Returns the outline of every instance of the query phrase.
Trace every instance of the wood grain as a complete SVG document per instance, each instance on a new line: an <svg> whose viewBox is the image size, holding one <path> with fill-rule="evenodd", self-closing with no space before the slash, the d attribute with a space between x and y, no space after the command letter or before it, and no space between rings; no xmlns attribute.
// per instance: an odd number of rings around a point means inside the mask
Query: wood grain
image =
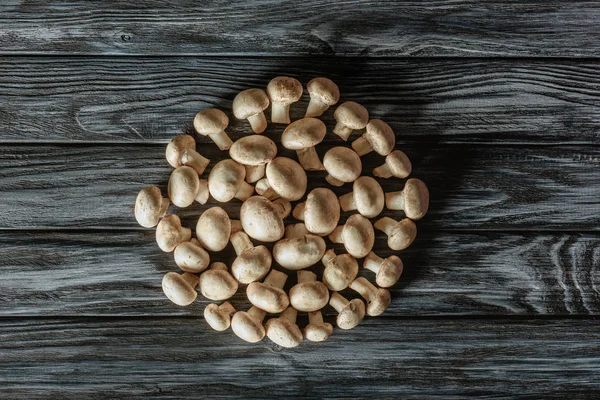
<svg viewBox="0 0 600 400"><path fill-rule="evenodd" d="M385 119L396 131L402 142L455 143L539 143L600 144L600 64L596 62L579 62L560 60L490 60L484 59L414 60L352 58L140 58L9 58L0 59L0 141L9 142L53 141L166 142L176 134L189 128L194 116L201 108L220 107L230 114L231 127L227 130L234 139L250 133L249 124L234 118L230 113L232 100L239 91L254 86L264 88L271 78L282 74L296 76L305 84L315 76L326 75L340 84L343 100L361 101L370 111L372 116ZM300 118L306 108L308 97L306 93L302 100L292 107L292 118ZM283 126L269 128L270 135L281 133ZM332 110L323 118L333 128Z"/></svg>
<svg viewBox="0 0 600 400"><path fill-rule="evenodd" d="M107 2L77 0L68 2L38 0L25 2L10 0L0 5L0 47L3 54L122 54L133 55L158 54L169 55L178 54L193 55L244 54L253 55L344 54L378 56L474 56L555 56L584 57L599 56L600 35L595 27L600 16L596 2L559 0L547 3L525 0L507 3L500 1L403 1L399 2L335 1L312 0L303 2L255 0L230 3L214 0L197 3L156 0L133 4L124 0Z"/></svg>

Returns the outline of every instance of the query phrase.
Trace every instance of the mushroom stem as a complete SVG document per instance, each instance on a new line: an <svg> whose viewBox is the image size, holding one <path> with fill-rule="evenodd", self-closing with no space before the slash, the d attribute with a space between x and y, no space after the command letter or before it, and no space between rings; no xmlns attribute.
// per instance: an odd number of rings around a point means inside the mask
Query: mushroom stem
<svg viewBox="0 0 600 400"><path fill-rule="evenodd" d="M208 187L208 180L206 179L203 179L199 180L199 189L198 193L195 198L195 202L196 201L202 205L206 204L208 200L210 193Z"/></svg>
<svg viewBox="0 0 600 400"><path fill-rule="evenodd" d="M246 177L245 179L247 183L255 183L263 178L265 174L265 170L266 166L265 164L260 164L262 165L255 165L251 166L249 165L245 165L246 173Z"/></svg>
<svg viewBox="0 0 600 400"><path fill-rule="evenodd" d="M185 272L180 276L193 288L194 288L198 285L199 281L199 277L191 273Z"/></svg>
<svg viewBox="0 0 600 400"><path fill-rule="evenodd" d="M256 192L260 195L272 201L280 197L271 186L268 181L267 178L264 178L259 180L256 184Z"/></svg>
<svg viewBox="0 0 600 400"><path fill-rule="evenodd" d="M363 265L364 268L369 270L377 274L379 271L381 266L384 261L384 259L376 255L375 253L371 251L365 258Z"/></svg>
<svg viewBox="0 0 600 400"><path fill-rule="evenodd" d="M362 136L357 139L352 143L352 147L356 153L360 156L366 155L367 154L373 151L373 148L367 139L365 134L362 135Z"/></svg>
<svg viewBox="0 0 600 400"><path fill-rule="evenodd" d="M289 111L290 105L288 104L278 103L272 102L271 122L278 124L288 124L291 122L289 116Z"/></svg>
<svg viewBox="0 0 600 400"><path fill-rule="evenodd" d="M161 203L159 214L159 218L161 218L165 216L168 211L169 205L170 205L170 201L169 198L165 197L163 197Z"/></svg>
<svg viewBox="0 0 600 400"><path fill-rule="evenodd" d="M264 280L263 283L268 286L274 287L280 289L284 287L288 277L288 275L282 272L273 269L267 276Z"/></svg>
<svg viewBox="0 0 600 400"><path fill-rule="evenodd" d="M332 249L330 249L326 251L321 260L324 266L327 267L333 265L333 261L336 257L337 256L334 250Z"/></svg>
<svg viewBox="0 0 600 400"><path fill-rule="evenodd" d="M284 311L280 313L280 318L288 321L294 324L296 323L297 315L297 310L291 306L288 306Z"/></svg>
<svg viewBox="0 0 600 400"><path fill-rule="evenodd" d="M299 270L301 271L297 271L297 277L298 283L312 282L317 280L317 275L314 273L310 271L304 270Z"/></svg>
<svg viewBox="0 0 600 400"><path fill-rule="evenodd" d="M254 247L254 246L249 237L244 231L239 231L231 234L230 240L233 246L235 251L238 256L246 250Z"/></svg>
<svg viewBox="0 0 600 400"><path fill-rule="evenodd" d="M334 308L339 314L343 309L349 302L348 300L337 292L333 292L330 297L330 301L329 302L330 306Z"/></svg>
<svg viewBox="0 0 600 400"><path fill-rule="evenodd" d="M311 98L305 114L305 118L308 117L318 117L322 115L329 107L330 106L322 102L315 98Z"/></svg>
<svg viewBox="0 0 600 400"><path fill-rule="evenodd" d="M358 209L354 198L354 192L350 192L339 197L340 206L341 208L344 212L354 210Z"/></svg>
<svg viewBox="0 0 600 400"><path fill-rule="evenodd" d="M325 178L327 182L333 186L339 187L343 186L344 182L336 178L329 174Z"/></svg>
<svg viewBox="0 0 600 400"><path fill-rule="evenodd" d="M233 234L237 232L243 231L242 225L240 220L231 220L231 234Z"/></svg>
<svg viewBox="0 0 600 400"><path fill-rule="evenodd" d="M267 121L263 111L259 113L248 117L248 120L251 125L253 131L257 134L263 133L265 130L267 126Z"/></svg>
<svg viewBox="0 0 600 400"><path fill-rule="evenodd" d="M222 262L214 262L210 265L210 269L215 270L220 270L227 271L228 269L226 264Z"/></svg>
<svg viewBox="0 0 600 400"><path fill-rule="evenodd" d="M291 213L292 209L291 203L287 200L280 198L273 201L273 204L278 215L281 219L285 219Z"/></svg>
<svg viewBox="0 0 600 400"><path fill-rule="evenodd" d="M347 126L340 122L337 122L335 127L333 131L336 134L346 142L353 131L353 129Z"/></svg>
<svg viewBox="0 0 600 400"><path fill-rule="evenodd" d="M181 242L186 242L191 240L192 232L190 228L187 228L181 227L181 231L180 229L181 235Z"/></svg>
<svg viewBox="0 0 600 400"><path fill-rule="evenodd" d="M236 311L236 310L232 304L230 302L226 301L225 302L218 306L218 308L228 315L231 315L235 313Z"/></svg>
<svg viewBox="0 0 600 400"><path fill-rule="evenodd" d="M299 203L295 206L293 210L292 215L295 219L303 221L304 219L305 206L306 204L304 201L303 203Z"/></svg>
<svg viewBox="0 0 600 400"><path fill-rule="evenodd" d="M202 175L206 168L209 164L210 160L204 157L193 149L187 148L183 153L181 157L181 164L189 166L196 170L197 174Z"/></svg>
<svg viewBox="0 0 600 400"><path fill-rule="evenodd" d="M377 292L377 288L364 277L357 277L349 286L350 288L360 294L367 302L371 302L373 295Z"/></svg>
<svg viewBox="0 0 600 400"><path fill-rule="evenodd" d="M382 217L374 223L374 228L379 230L383 232L388 235L390 235L397 224L398 222L392 218L388 217Z"/></svg>
<svg viewBox="0 0 600 400"><path fill-rule="evenodd" d="M378 177L386 179L391 178L393 175L391 170L387 163L373 169L373 176Z"/></svg>
<svg viewBox="0 0 600 400"><path fill-rule="evenodd" d="M328 238L334 243L344 243L344 241L342 235L344 229L344 225L338 225L328 236Z"/></svg>
<svg viewBox="0 0 600 400"><path fill-rule="evenodd" d="M233 143L232 141L226 133L225 131L221 131L221 132L214 134L208 135L211 139L218 147L221 151L229 150L231 146Z"/></svg>
<svg viewBox="0 0 600 400"><path fill-rule="evenodd" d="M295 223L297 224L293 224L286 226L285 231L285 238L289 239L296 238L309 234L309 232L306 228L305 224L303 223Z"/></svg>
<svg viewBox="0 0 600 400"><path fill-rule="evenodd" d="M240 187L234 196L236 198L242 201L244 201L251 197L254 192L254 187L246 182L247 181L242 181Z"/></svg>
<svg viewBox="0 0 600 400"><path fill-rule="evenodd" d="M386 193L385 196L386 207L391 210L403 210L404 208L404 192L402 191L398 191L394 192Z"/></svg>
<svg viewBox="0 0 600 400"><path fill-rule="evenodd" d="M299 163L305 170L310 171L321 171L325 170L324 166L320 160L315 148L316 147L307 147L307 148L296 151Z"/></svg>
<svg viewBox="0 0 600 400"><path fill-rule="evenodd" d="M255 306L252 306L247 312L250 316L261 322L263 321L266 315L266 312L260 309Z"/></svg>
<svg viewBox="0 0 600 400"><path fill-rule="evenodd" d="M324 322L322 314L323 313L319 310L319 311L308 312L309 323L309 325L312 325L321 324Z"/></svg>

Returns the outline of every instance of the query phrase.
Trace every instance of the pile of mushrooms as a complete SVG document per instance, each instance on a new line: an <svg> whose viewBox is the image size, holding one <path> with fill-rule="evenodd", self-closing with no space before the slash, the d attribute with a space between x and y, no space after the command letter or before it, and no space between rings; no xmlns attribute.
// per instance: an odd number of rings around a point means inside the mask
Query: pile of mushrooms
<svg viewBox="0 0 600 400"><path fill-rule="evenodd" d="M270 81L265 90L253 88L242 91L233 100L232 113L237 119L247 120L250 134L233 142L228 135L229 117L222 111L214 108L202 110L194 118L194 128L199 136L208 136L221 151L228 151L229 156L212 162L197 151L195 137L180 133L166 147L166 160L174 168L168 181L167 198L157 186L142 188L135 201L135 217L140 225L147 228L156 227L156 241L161 251L174 253L174 261L181 271L165 273L161 286L167 298L180 307L190 305L200 295L213 302L204 307L204 319L215 331L225 331L230 327L235 335L248 342L260 342L265 336L278 345L288 348L298 346L304 338L314 342L325 341L333 332L333 326L323 318L323 309L329 305L337 314L336 325L342 329L353 329L366 317L382 315L391 303L389 288L397 283L403 273L403 262L397 254L382 256L373 253L377 230L393 252L405 249L417 238L416 222L426 214L429 206L429 192L423 181L413 178L405 180L402 190L385 193L378 179L407 179L413 170L406 153L396 149L396 136L391 127L381 119L371 119L365 107L352 101L342 102L333 113L336 123L327 139L341 142L325 151L321 160L316 148L327 136L328 127L319 118L340 100L339 88L333 81L322 77L312 79L306 86L310 98L305 117L292 122L289 109L303 97L303 86L296 78L281 76ZM184 227L178 215L168 213L170 204L181 209L196 203L206 206L198 217L195 229ZM263 135L269 124L265 112L270 107L271 124L282 126L279 138L282 147L296 153L297 160L279 155L276 142ZM370 175L363 175L362 157L370 153L383 159ZM244 310L236 309L234 295L243 292L251 306ZM236 256L228 266L222 252L230 245ZM308 192L308 170L313 181L318 173L324 178ZM297 322L298 313L307 313L308 323L301 329ZM356 130L361 134L348 146L344 144ZM239 208L239 220L231 219L232 207ZM379 216L385 210L391 210L399 216ZM214 203L227 203L229 212Z"/></svg>

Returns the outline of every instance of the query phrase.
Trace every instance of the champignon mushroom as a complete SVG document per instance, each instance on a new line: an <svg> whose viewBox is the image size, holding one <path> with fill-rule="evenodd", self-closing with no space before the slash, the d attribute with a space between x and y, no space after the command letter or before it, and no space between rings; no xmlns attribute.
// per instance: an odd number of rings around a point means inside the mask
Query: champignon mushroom
<svg viewBox="0 0 600 400"><path fill-rule="evenodd" d="M288 210L282 203L274 203L267 199L261 196L254 196L249 198L242 204L240 212L240 218L243 229L251 238L265 242L274 242L282 238L284 233L284 228L283 217Z"/></svg>
<svg viewBox="0 0 600 400"><path fill-rule="evenodd" d="M192 168L188 166L182 166L177 168L171 173L168 184L168 195L174 205L183 208L190 206L197 197L200 190L200 181L197 172Z"/></svg>
<svg viewBox="0 0 600 400"><path fill-rule="evenodd" d="M254 306L247 311L239 311L234 314L231 321L231 327L236 336L248 342L254 343L261 341L265 335L265 330L262 323L266 314L266 312Z"/></svg>
<svg viewBox="0 0 600 400"><path fill-rule="evenodd" d="M323 165L328 174L326 177L327 182L334 186L340 187L345 183L355 181L360 175L362 171L362 163L359 156L351 149L339 146L330 149L325 155L323 159Z"/></svg>
<svg viewBox="0 0 600 400"><path fill-rule="evenodd" d="M305 202L297 204L292 213L293 217L299 220L303 220L308 231L320 236L325 236L332 232L336 227L340 217L340 205L337 197L330 189L324 188L316 188L309 193Z"/></svg>
<svg viewBox="0 0 600 400"><path fill-rule="evenodd" d="M206 168L209 164L210 160L204 157L193 149L187 147L182 154L181 159L182 164L193 168L199 174L197 175L202 175Z"/></svg>
<svg viewBox="0 0 600 400"><path fill-rule="evenodd" d="M412 178L407 181L403 190L395 192L388 193L385 195L386 207L391 210L403 210L407 217L414 220L419 220L426 214L429 206L429 192L427 187L423 181L415 178Z"/></svg>
<svg viewBox="0 0 600 400"><path fill-rule="evenodd" d="M396 139L395 134L391 127L383 121L378 119L371 119L366 127L366 132L359 138L352 143L352 147L359 156L362 156L374 151L383 156L387 156L394 148Z"/></svg>
<svg viewBox="0 0 600 400"><path fill-rule="evenodd" d="M198 283L198 276L185 272L181 274L174 272L167 272L162 279L162 289L167 298L179 306L186 306L192 303L197 297L197 293L195 289Z"/></svg>
<svg viewBox="0 0 600 400"><path fill-rule="evenodd" d="M276 157L267 164L266 169L266 183L264 179L257 183L257 193L261 194L265 197L271 200L277 197L292 201L298 200L304 196L307 186L307 177L303 168L295 161L289 158L283 157Z"/></svg>
<svg viewBox="0 0 600 400"><path fill-rule="evenodd" d="M295 150L300 164L305 170L312 171L320 171L325 169L319 158L314 146L322 142L326 134L326 126L321 120L314 118L303 118L292 123L285 129L281 137L281 143L286 149Z"/></svg>
<svg viewBox="0 0 600 400"><path fill-rule="evenodd" d="M323 255L322 262L325 267L323 274L323 281L331 291L340 291L346 289L351 282L355 279L358 273L358 264L354 257L349 254L336 255L334 250L330 249Z"/></svg>
<svg viewBox="0 0 600 400"><path fill-rule="evenodd" d="M356 210L362 215L368 218L373 218L380 214L384 207L384 203L385 199L383 190L379 183L374 178L366 176L361 176L353 182L353 191L339 197L340 206L343 211L349 211Z"/></svg>
<svg viewBox="0 0 600 400"><path fill-rule="evenodd" d="M170 202L168 198L162 196L161 190L155 186L150 186L142 189L138 194L136 198L134 214L137 221L141 226L148 228L156 226L161 218L166 215Z"/></svg>
<svg viewBox="0 0 600 400"><path fill-rule="evenodd" d="M275 157L277 153L277 146L272 140L266 137L258 135L252 135L241 138L234 142L229 152L231 158L245 167L246 171L246 182L253 183L261 179L264 175L265 169L265 165Z"/></svg>
<svg viewBox="0 0 600 400"><path fill-rule="evenodd" d="M248 89L241 92L235 97L232 105L232 109L235 117L239 119L248 119L254 132L258 134L264 132L267 126L267 121L263 112L269 105L269 99L264 91L260 89Z"/></svg>
<svg viewBox="0 0 600 400"><path fill-rule="evenodd" d="M347 141L353 130L357 130L365 128L369 120L369 114L365 107L357 103L350 101L348 101L341 104L336 110L334 116L337 122L333 132L339 136L345 141Z"/></svg>
<svg viewBox="0 0 600 400"><path fill-rule="evenodd" d="M206 269L210 261L210 256L203 247L202 249L200 242L196 239L192 239L188 242L181 243L174 249L174 255L175 263L184 271L192 273L199 273Z"/></svg>
<svg viewBox="0 0 600 400"><path fill-rule="evenodd" d="M246 165L244 166L246 170L246 177L245 179L247 183L255 183L264 177L265 174L266 164L261 164L263 165L258 165L254 166ZM256 136L259 137L263 137L261 136Z"/></svg>
<svg viewBox="0 0 600 400"><path fill-rule="evenodd" d="M295 224L288 224L285 228L285 232L284 237L287 239L299 238L310 233L306 228L305 224L303 223L297 223Z"/></svg>
<svg viewBox="0 0 600 400"><path fill-rule="evenodd" d="M199 287L201 294L209 300L218 301L229 299L237 292L238 286L238 281L229 273L225 264L221 262L214 262L210 268L202 273L199 278Z"/></svg>
<svg viewBox="0 0 600 400"><path fill-rule="evenodd" d="M322 115L330 106L334 105L339 101L340 93L338 86L334 82L327 78L319 77L311 80L307 85L307 89L310 95L310 101L306 111L305 117L317 117Z"/></svg>
<svg viewBox="0 0 600 400"><path fill-rule="evenodd" d="M322 237L308 233L301 236L292 238L285 238L277 242L273 249L273 257L281 266L290 270L298 270L310 267L318 262L322 257L326 249L326 244Z"/></svg>
<svg viewBox="0 0 600 400"><path fill-rule="evenodd" d="M267 94L271 102L271 122L278 124L290 124L289 109L291 104L298 101L301 97L303 92L302 84L296 79L285 76L279 76L270 81L266 89Z"/></svg>
<svg viewBox="0 0 600 400"><path fill-rule="evenodd" d="M184 151L188 149L195 150L196 146L195 139L190 135L185 134L181 134L174 137L169 143L166 148L165 155L168 162L173 168L177 168L183 165L182 158Z"/></svg>
<svg viewBox="0 0 600 400"><path fill-rule="evenodd" d="M365 314L365 306L363 301L359 299L354 299L350 301L345 298L337 292L333 292L331 296L329 303L339 314L336 320L337 326L342 329L352 329L358 325L364 318Z"/></svg>
<svg viewBox="0 0 600 400"><path fill-rule="evenodd" d="M166 215L158 224L156 230L156 240L160 249L165 252L172 252L180 243L188 241L191 239L191 229L182 227L180 219L177 215Z"/></svg>
<svg viewBox="0 0 600 400"><path fill-rule="evenodd" d="M317 275L310 271L302 270L301 271L297 271L298 283L290 289L289 294L290 304L299 311L308 312L319 310L326 306L329 299L329 292L326 285L324 283L317 281Z"/></svg>
<svg viewBox="0 0 600 400"><path fill-rule="evenodd" d="M210 193L214 199L220 202L227 202L235 198L239 199L243 201L252 195L254 188L244 180L246 171L242 165L231 159L226 159L217 163L212 169L208 178L208 185Z"/></svg>
<svg viewBox="0 0 600 400"><path fill-rule="evenodd" d="M231 233L231 221L226 211L220 207L216 206L205 210L199 218L196 227L196 236L204 248L210 251L217 252L223 250L228 244Z"/></svg>
<svg viewBox="0 0 600 400"><path fill-rule="evenodd" d="M385 163L382 165L373 169L373 175L385 179L395 177L403 179L409 176L412 170L412 165L409 159L405 153L399 150L395 150L386 156Z"/></svg>
<svg viewBox="0 0 600 400"><path fill-rule="evenodd" d="M231 317L236 311L234 307L227 301L219 305L212 303L206 306L204 310L204 318L211 328L217 331L223 331L227 330L230 326L231 322Z"/></svg>
<svg viewBox="0 0 600 400"><path fill-rule="evenodd" d="M329 239L334 243L343 243L349 254L356 258L363 258L372 250L374 243L374 229L369 219L359 214L354 214L348 218L345 224L337 227L329 236Z"/></svg>
<svg viewBox="0 0 600 400"><path fill-rule="evenodd" d="M287 294L282 290L288 277L285 273L275 270L271 270L263 282L252 282L247 287L246 293L249 301L255 306L269 313L279 313L286 309L289 305L290 301Z"/></svg>
<svg viewBox="0 0 600 400"><path fill-rule="evenodd" d="M367 302L367 307L366 311L369 316L377 316L382 314L387 309L391 302L391 297L389 291L382 288L378 288L372 284L364 277L357 277L349 286L351 289L359 293Z"/></svg>
<svg viewBox="0 0 600 400"><path fill-rule="evenodd" d="M408 218L397 221L389 217L384 217L375 222L374 227L388 235L388 246L394 250L403 250L410 246L416 237L417 233L417 228L415 222Z"/></svg>
<svg viewBox="0 0 600 400"><path fill-rule="evenodd" d="M194 118L194 128L201 136L207 136L217 145L220 150L228 150L232 144L231 140L224 130L228 127L229 121L227 115L220 110L212 108L200 111Z"/></svg>
<svg viewBox="0 0 600 400"><path fill-rule="evenodd" d="M279 318L273 318L267 321L266 326L266 334L269 339L280 346L287 348L291 348L299 346L303 339L302 333L297 324L296 325L297 311L292 307L288 307L281 313Z"/></svg>
<svg viewBox="0 0 600 400"><path fill-rule="evenodd" d="M208 186L208 180L206 179L200 179L199 182L199 190L197 195L195 199L197 202L203 205L207 203L210 194Z"/></svg>
<svg viewBox="0 0 600 400"><path fill-rule="evenodd" d="M391 287L397 283L403 271L403 262L399 257L392 255L385 259L378 256L373 252L370 252L364 260L363 267L375 273L376 275L376 282L380 287L387 288Z"/></svg>
<svg viewBox="0 0 600 400"><path fill-rule="evenodd" d="M326 340L333 332L333 327L330 323L324 322L321 311L308 312L309 323L304 330L305 337L309 340L313 342L321 342Z"/></svg>
<svg viewBox="0 0 600 400"><path fill-rule="evenodd" d="M237 256L231 267L233 276L242 284L247 284L261 279L267 275L271 267L272 261L272 256L268 249L263 245L255 246L245 232L241 231L232 234L230 239Z"/></svg>

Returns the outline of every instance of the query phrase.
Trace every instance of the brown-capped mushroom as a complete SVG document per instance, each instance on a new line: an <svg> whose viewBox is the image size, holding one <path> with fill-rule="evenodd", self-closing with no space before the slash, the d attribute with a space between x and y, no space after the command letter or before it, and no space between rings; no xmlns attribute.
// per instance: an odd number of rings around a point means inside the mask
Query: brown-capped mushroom
<svg viewBox="0 0 600 400"><path fill-rule="evenodd" d="M304 330L305 337L309 340L313 342L321 342L326 340L333 332L333 327L330 323L324 322L321 311L308 312L309 323Z"/></svg>
<svg viewBox="0 0 600 400"><path fill-rule="evenodd" d="M338 313L338 316L336 320L337 326L342 329L352 329L358 325L364 318L365 314L365 305L363 301L359 299L354 299L350 301L345 298L337 292L333 292L331 296L329 303Z"/></svg>
<svg viewBox="0 0 600 400"><path fill-rule="evenodd" d="M294 209L292 214L294 218L304 221L307 230L310 232L320 236L325 236L329 234L335 229L340 218L340 205L337 197L330 189L324 188L316 188L309 193L304 203L298 203Z"/></svg>
<svg viewBox="0 0 600 400"><path fill-rule="evenodd" d="M363 267L375 273L376 275L376 282L380 287L387 288L391 287L397 283L403 271L403 262L399 257L392 255L384 259L378 256L374 252L370 252L364 260Z"/></svg>
<svg viewBox="0 0 600 400"><path fill-rule="evenodd" d="M217 146L221 150L228 150L233 143L225 131L229 123L229 119L225 113L217 109L211 108L200 111L194 118L194 127L198 134L209 137Z"/></svg>
<svg viewBox="0 0 600 400"><path fill-rule="evenodd" d="M365 128L369 120L369 114L366 108L359 104L351 101L347 101L338 106L334 114L334 118L336 119L337 123L333 131L336 134L346 141L354 130L359 130Z"/></svg>
<svg viewBox="0 0 600 400"><path fill-rule="evenodd" d="M276 157L267 164L266 169L266 176L267 184L261 181L260 190L267 186L279 197L291 201L296 201L303 197L306 191L307 185L307 177L305 171L300 164L290 158L282 157ZM268 189L263 191L263 196L273 199L273 196Z"/></svg>
<svg viewBox="0 0 600 400"><path fill-rule="evenodd" d="M378 288L372 284L364 277L358 277L351 283L349 287L360 294L367 302L367 306L366 311L369 316L377 316L382 314L387 309L391 302L391 296L388 289Z"/></svg>
<svg viewBox="0 0 600 400"><path fill-rule="evenodd" d="M210 257L207 251L203 248L198 240L194 238L187 242L180 243L175 249L174 254L175 263L184 271L192 273L199 273L206 269L210 261Z"/></svg>
<svg viewBox="0 0 600 400"><path fill-rule="evenodd" d="M374 223L374 228L384 232L388 237L388 246L394 250L403 250L410 246L415 239L417 234L417 228L415 222L408 218L397 221L389 217L383 217Z"/></svg>
<svg viewBox="0 0 600 400"><path fill-rule="evenodd" d="M265 335L265 330L262 323L266 314L266 312L254 306L247 311L239 311L234 314L231 321L231 327L236 336L248 342L253 343L261 341Z"/></svg>
<svg viewBox="0 0 600 400"><path fill-rule="evenodd" d="M306 312L316 311L322 309L329 302L329 292L326 285L324 283L317 281L317 276L312 271L301 270L297 271L298 283L290 289L289 294L290 303L296 310Z"/></svg>
<svg viewBox="0 0 600 400"><path fill-rule="evenodd" d="M169 143L166 148L165 155L168 162L173 168L177 168L183 165L182 158L183 153L187 149L195 150L196 146L195 139L190 135L185 134L181 134L174 137Z"/></svg>
<svg viewBox="0 0 600 400"><path fill-rule="evenodd" d="M319 77L311 80L307 85L307 89L310 95L310 101L306 111L305 117L317 117L322 115L330 106L334 105L339 101L340 93L338 86L334 82L327 78Z"/></svg>
<svg viewBox="0 0 600 400"><path fill-rule="evenodd" d="M242 284L248 284L261 279L267 275L271 268L272 260L271 252L263 245L255 246L245 232L240 231L232 234L230 239L237 256L231 267L233 276Z"/></svg>
<svg viewBox="0 0 600 400"><path fill-rule="evenodd" d="M414 220L419 220L427 213L429 205L429 192L427 187L423 181L415 178L412 178L407 181L403 190L401 191L386 193L385 197L386 203L386 207L391 210L403 210L407 217Z"/></svg>
<svg viewBox="0 0 600 400"><path fill-rule="evenodd" d="M211 328L217 331L225 331L230 327L231 323L231 317L236 311L234 307L227 301L219 305L212 303L206 306L204 310L204 318Z"/></svg>
<svg viewBox="0 0 600 400"><path fill-rule="evenodd" d="M211 196L216 200L220 202L227 202L235 198L239 199L243 201L252 195L254 191L254 187L244 181L246 172L245 167L231 159L226 159L217 163L212 169L208 178L208 185Z"/></svg>
<svg viewBox="0 0 600 400"><path fill-rule="evenodd" d="M232 297L237 292L238 286L238 281L229 273L225 264L221 262L214 262L210 268L202 273L199 278L199 287L201 294L209 300L218 301L226 300Z"/></svg>
<svg viewBox="0 0 600 400"><path fill-rule="evenodd" d="M386 156L385 163L382 165L373 169L373 175L385 179L395 177L403 179L409 176L412 170L412 165L407 155L403 152L399 150L395 150Z"/></svg>
<svg viewBox="0 0 600 400"><path fill-rule="evenodd" d="M182 166L177 168L171 173L168 184L168 195L174 205L183 208L190 206L194 201L198 195L200 190L200 181L197 172L192 168L188 166Z"/></svg>
<svg viewBox="0 0 600 400"><path fill-rule="evenodd" d="M136 198L134 214L137 221L141 226L148 228L156 226L161 218L166 215L170 202L168 198L162 196L161 190L155 186L150 186L142 189L138 194Z"/></svg>
<svg viewBox="0 0 600 400"><path fill-rule="evenodd" d="M395 134L391 127L383 121L378 119L371 119L366 127L366 132L359 138L352 143L352 147L359 156L362 156L374 151L383 156L387 156L394 148L396 139Z"/></svg>
<svg viewBox="0 0 600 400"><path fill-rule="evenodd" d="M172 252L180 243L188 241L191 239L191 229L182 227L180 219L177 215L166 215L158 224L156 230L156 240L160 249L165 252Z"/></svg>
<svg viewBox="0 0 600 400"><path fill-rule="evenodd" d="M284 233L284 228L283 217L288 210L283 203L275 203L261 196L254 196L249 198L242 204L240 212L240 218L243 229L248 235L254 239L265 242L274 242L282 238Z"/></svg>
<svg viewBox="0 0 600 400"><path fill-rule="evenodd" d="M318 171L325 169L319 158L314 146L322 142L326 134L326 126L322 121L316 118L303 118L292 123L285 129L281 137L281 143L286 149L295 150L300 164L305 170L312 171Z"/></svg>
<svg viewBox="0 0 600 400"><path fill-rule="evenodd" d="M167 272L162 279L162 289L167 298L179 306L186 306L192 303L197 297L197 293L195 289L198 283L198 276L185 272L181 274L173 272Z"/></svg>
<svg viewBox="0 0 600 400"><path fill-rule="evenodd" d="M267 94L271 102L271 122L277 124L290 124L289 109L291 104L298 101L301 97L303 92L302 84L296 79L285 76L279 76L270 81L266 89Z"/></svg>
<svg viewBox="0 0 600 400"><path fill-rule="evenodd" d="M271 270L263 282L252 282L247 287L246 293L249 301L255 306L269 313L279 313L286 309L290 303L288 296L283 289L283 288L288 277L285 273L275 270Z"/></svg>
<svg viewBox="0 0 600 400"><path fill-rule="evenodd" d="M323 255L322 262L325 267L323 274L323 281L331 291L340 291L346 289L349 285L356 277L358 273L358 264L354 257L349 254L344 254L336 255L334 250L330 249Z"/></svg>
<svg viewBox="0 0 600 400"><path fill-rule="evenodd" d="M273 318L267 321L266 326L266 334L269 339L280 346L287 348L291 348L299 346L303 339L302 333L297 324L296 325L297 311L292 307L288 307L281 313L279 318Z"/></svg>
<svg viewBox="0 0 600 400"><path fill-rule="evenodd" d="M353 182L353 191L339 197L340 206L343 211L349 211L356 210L362 215L368 218L373 218L380 214L384 207L385 198L383 189L380 185L374 178L366 176L362 176Z"/></svg>
<svg viewBox="0 0 600 400"><path fill-rule="evenodd" d="M204 248L210 251L217 252L223 250L228 244L231 233L231 221L226 211L220 207L216 206L205 210L199 218L196 227L196 236Z"/></svg>
<svg viewBox="0 0 600 400"><path fill-rule="evenodd" d="M232 109L235 117L240 120L247 119L251 125L253 132L259 134L265 131L268 124L263 111L269 106L269 99L267 95L262 89L248 89L241 92L235 97L232 105Z"/></svg>
<svg viewBox="0 0 600 400"><path fill-rule="evenodd" d="M323 159L323 165L328 174L326 177L327 182L332 185L337 187L341 186L345 183L355 181L360 175L362 171L362 163L359 156L351 149L339 146L330 149L325 155Z"/></svg>
<svg viewBox="0 0 600 400"><path fill-rule="evenodd" d="M310 267L318 262L322 257L326 249L326 244L322 237L308 233L301 236L292 238L285 238L277 242L273 249L273 257L281 266L290 270L298 270Z"/></svg>
<svg viewBox="0 0 600 400"><path fill-rule="evenodd" d="M343 243L349 254L356 258L363 258L372 250L374 243L374 229L369 219L359 214L354 214L348 218L345 224L337 227L329 236L329 239L334 243Z"/></svg>

